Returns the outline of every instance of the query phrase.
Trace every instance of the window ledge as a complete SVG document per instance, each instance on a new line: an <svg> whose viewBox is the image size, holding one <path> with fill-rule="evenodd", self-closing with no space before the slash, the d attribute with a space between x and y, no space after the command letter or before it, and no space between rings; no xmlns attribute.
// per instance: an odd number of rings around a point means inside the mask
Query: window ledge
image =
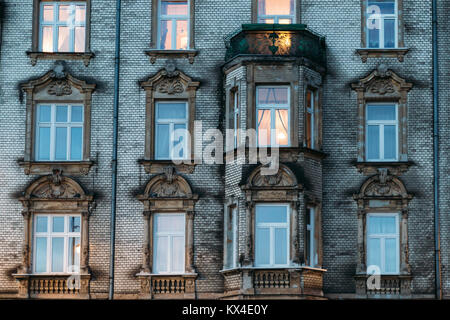
<svg viewBox="0 0 450 320"><path fill-rule="evenodd" d="M409 52L410 48L392 48L388 49L372 48L358 48L360 49L356 49L356 53L360 56L363 63L366 63L368 58L371 57L386 57L397 58L399 62L403 62L404 60L405 55Z"/></svg>
<svg viewBox="0 0 450 320"><path fill-rule="evenodd" d="M379 172L379 169L386 168L390 174L394 175L399 176L408 171L409 167L413 166L415 164L410 161L388 162L360 162L356 161L352 164L357 168L358 172L362 173L368 176L376 174Z"/></svg>
<svg viewBox="0 0 450 320"><path fill-rule="evenodd" d="M159 174L164 173L164 169L168 167L174 167L178 173L190 174L194 173L195 168L196 164L191 162L191 163L176 164L170 160L147 160L139 160L139 162L144 168L146 173L151 174Z"/></svg>
<svg viewBox="0 0 450 320"><path fill-rule="evenodd" d="M85 67L89 66L90 60L95 57L95 54L91 52L75 52L59 53L35 52L28 51L27 54L30 58L32 67L36 65L38 59L45 60L83 60Z"/></svg>
<svg viewBox="0 0 450 320"><path fill-rule="evenodd" d="M94 164L94 161L86 161L64 162L48 162L26 161L19 161L19 165L24 168L24 173L27 175L33 174L34 175L43 175L52 174L54 170L59 170L67 174L74 175L87 175Z"/></svg>
<svg viewBox="0 0 450 320"><path fill-rule="evenodd" d="M190 64L193 64L195 56L197 56L198 52L198 50L191 49L185 50L169 50L155 49L151 49L144 52L150 57L150 61L152 65L156 62L157 58L171 58L175 59L180 58L186 58L188 59Z"/></svg>

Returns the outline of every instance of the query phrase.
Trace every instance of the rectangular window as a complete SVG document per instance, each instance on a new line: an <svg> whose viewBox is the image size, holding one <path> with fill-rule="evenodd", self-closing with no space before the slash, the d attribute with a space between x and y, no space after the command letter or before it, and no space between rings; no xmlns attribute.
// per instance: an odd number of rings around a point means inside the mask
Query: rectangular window
<svg viewBox="0 0 450 320"><path fill-rule="evenodd" d="M256 205L255 209L255 265L258 267L280 267L289 265L289 206L284 204L265 204L263 205Z"/></svg>
<svg viewBox="0 0 450 320"><path fill-rule="evenodd" d="M294 23L295 19L295 0L258 0L258 23L275 24L290 24Z"/></svg>
<svg viewBox="0 0 450 320"><path fill-rule="evenodd" d="M82 2L52 2L42 1L40 5L39 30L39 50L42 52L85 52L86 38L86 3Z"/></svg>
<svg viewBox="0 0 450 320"><path fill-rule="evenodd" d="M399 218L398 214L377 214L371 213L367 215L367 267L372 266L377 266L380 270L381 274L399 274Z"/></svg>
<svg viewBox="0 0 450 320"><path fill-rule="evenodd" d="M398 39L398 17L397 0L369 0L367 10L367 43L369 48L397 48Z"/></svg>
<svg viewBox="0 0 450 320"><path fill-rule="evenodd" d="M33 269L34 273L75 273L79 272L81 243L80 241L81 233L81 217L78 215L56 215L48 214L44 215L35 215L33 227L34 233L34 248Z"/></svg>
<svg viewBox="0 0 450 320"><path fill-rule="evenodd" d="M237 268L237 251L238 247L237 230L237 208L234 206L228 208L228 222L226 231L226 245L227 255L226 268Z"/></svg>
<svg viewBox="0 0 450 320"><path fill-rule="evenodd" d="M311 90L312 89L307 89L306 96L305 122L305 143L307 148L311 149L315 149L315 132L316 128L315 127L316 97L315 91Z"/></svg>
<svg viewBox="0 0 450 320"><path fill-rule="evenodd" d="M188 106L187 102L156 102L155 119L155 159L160 160L185 159L188 154L187 145L188 133Z"/></svg>
<svg viewBox="0 0 450 320"><path fill-rule="evenodd" d="M37 106L36 123L36 142L35 157L36 161L79 161L83 159L83 143L84 109L82 105L77 105L41 104Z"/></svg>
<svg viewBox="0 0 450 320"><path fill-rule="evenodd" d="M239 138L240 120L240 112L239 93L237 89L233 91L232 92L232 99L231 104L232 102L231 119L231 125L234 131L234 148L237 148L239 144L240 136Z"/></svg>
<svg viewBox="0 0 450 320"><path fill-rule="evenodd" d="M288 86L275 86L273 87L259 86L257 88L256 121L258 146L275 146L288 147L290 144L290 129L289 125L290 121L290 91Z"/></svg>
<svg viewBox="0 0 450 320"><path fill-rule="evenodd" d="M366 122L366 132L367 140L366 138L367 161L397 161L398 141L398 120L397 107L396 105L382 104L372 104L367 105Z"/></svg>
<svg viewBox="0 0 450 320"><path fill-rule="evenodd" d="M312 267L316 267L318 264L317 236L316 233L316 211L314 207L309 207L311 208L307 208L306 219L306 237L305 242L306 262L308 266Z"/></svg>
<svg viewBox="0 0 450 320"><path fill-rule="evenodd" d="M160 0L159 5L159 27L158 45L159 49L174 50L185 50L189 48L189 6L188 1L170 0Z"/></svg>
<svg viewBox="0 0 450 320"><path fill-rule="evenodd" d="M154 214L154 233L153 237L154 241L154 249L153 264L154 268L153 272L159 274L171 273L174 274L183 274L185 271L185 214L180 214L171 213L167 214Z"/></svg>

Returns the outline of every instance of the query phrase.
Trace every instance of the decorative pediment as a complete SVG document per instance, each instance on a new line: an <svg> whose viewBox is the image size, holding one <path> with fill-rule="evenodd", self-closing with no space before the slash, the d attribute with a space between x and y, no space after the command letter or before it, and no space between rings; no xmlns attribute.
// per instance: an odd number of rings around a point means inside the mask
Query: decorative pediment
<svg viewBox="0 0 450 320"><path fill-rule="evenodd" d="M244 188L245 189L271 188L297 188L299 187L297 179L293 172L285 165L280 164L279 169L277 173L272 175L268 175L264 174L263 170L264 166L260 166L251 173Z"/></svg>
<svg viewBox="0 0 450 320"><path fill-rule="evenodd" d="M169 198L176 199L192 199L194 196L191 188L188 182L182 177L176 174L173 167L169 167L165 169L165 174L158 175L151 179L147 186L143 195L139 196L140 199L143 200L163 198L165 199Z"/></svg>
<svg viewBox="0 0 450 320"><path fill-rule="evenodd" d="M389 174L388 170L384 169L380 169L378 174L367 179L365 183L361 186L359 194L353 195L356 200L360 199L371 198L387 198L385 199L394 198L411 199L413 195L409 195L402 181L398 178L394 176Z"/></svg>
<svg viewBox="0 0 450 320"><path fill-rule="evenodd" d="M170 65L165 68L161 70L155 75L147 80L148 81L141 82L141 86L146 90L150 90L154 91L154 94L161 97L178 97L188 95L188 91L195 90L199 87L199 82L194 81L189 77L182 72L177 70L174 66Z"/></svg>

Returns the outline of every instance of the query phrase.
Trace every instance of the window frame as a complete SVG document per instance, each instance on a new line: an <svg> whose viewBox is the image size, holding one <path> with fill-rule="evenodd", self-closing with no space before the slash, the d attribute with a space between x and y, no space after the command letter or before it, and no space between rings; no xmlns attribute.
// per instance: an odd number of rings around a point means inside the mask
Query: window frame
<svg viewBox="0 0 450 320"><path fill-rule="evenodd" d="M383 103L376 103L368 102L365 106L365 138L366 152L365 156L367 162L399 162L399 114L399 108L398 103L393 103L389 102ZM379 105L389 105L394 106L395 110L396 120L368 120L368 111L369 107ZM392 159L384 159L384 125L395 125L396 139L395 149L396 157ZM379 149L380 159L369 159L369 125L373 126L375 125L379 126Z"/></svg>
<svg viewBox="0 0 450 320"><path fill-rule="evenodd" d="M384 14L380 13L380 17L375 19L380 19L379 43L379 47L370 47L369 37L370 35L368 25L369 18L370 16L368 11L369 9L369 2L370 0L366 0L367 2L365 13L366 45L367 49L399 49L399 5L398 0L394 0L395 14ZM384 24L385 20L394 20L395 31L395 40L394 47L390 48L385 48L385 43L384 41L385 37L384 28Z"/></svg>
<svg viewBox="0 0 450 320"><path fill-rule="evenodd" d="M291 217L290 219L291 211L291 207L289 203L256 203L255 206L254 236L255 246L255 251L254 264L256 268L285 268L290 266L291 246L290 240L291 234ZM256 223L256 217L258 213L258 207L270 207L273 206L282 206L286 207L286 223ZM256 245L258 240L257 235L257 231L258 227L269 228L270 232L270 236L269 240L270 244L269 252L269 256L270 264L257 264ZM286 264L275 264L275 254L274 231L275 228L286 228Z"/></svg>
<svg viewBox="0 0 450 320"><path fill-rule="evenodd" d="M306 260L306 264L311 267L316 267L319 263L318 244L316 240L317 235L316 224L316 220L318 216L318 211L316 207L312 206L308 206L306 209L306 214L309 215L309 223L306 223L305 251ZM309 237L307 236L309 232Z"/></svg>
<svg viewBox="0 0 450 320"><path fill-rule="evenodd" d="M255 23L264 23L259 21L262 20L261 16L267 17L264 19L269 19L274 16L274 24L277 24L280 17L287 19L286 18L292 19L291 20L291 24L295 24L299 23L300 19L299 9L298 7L297 0L292 0L294 3L294 13L291 15L259 15L259 11L258 0L253 0L252 2L253 8L253 12L252 16L253 16L252 22Z"/></svg>
<svg viewBox="0 0 450 320"><path fill-rule="evenodd" d="M238 217L239 217L237 204L233 203L235 204L227 205L225 209L224 230L224 269L234 269L238 267L238 243L239 239L238 232ZM231 247L231 250L228 249Z"/></svg>
<svg viewBox="0 0 450 320"><path fill-rule="evenodd" d="M315 150L317 147L316 139L318 134L319 133L315 131L318 129L316 123L316 117L318 110L317 104L318 96L318 89L313 88L308 86L306 90L305 103L305 124L304 128L305 134L305 142L304 144L307 148ZM309 140L310 142L310 146L308 146L308 132L306 124L307 122L307 118L308 114L311 114L311 126L309 134L310 136ZM308 106L307 104L308 100L308 93L311 93L311 104L313 105Z"/></svg>
<svg viewBox="0 0 450 320"><path fill-rule="evenodd" d="M190 27L191 21L189 12L190 0L167 0L169 1L161 0L157 0L158 4L158 21L157 38L157 42L156 47L160 50L177 50L181 51L190 50ZM162 15L162 1L167 2L186 2L188 14L184 15ZM181 20L187 20L187 35L188 39L187 44L187 49L176 49L176 42L178 38L177 29L176 30L177 22ZM167 49L168 48L161 48L161 21L172 21L172 32L171 36L172 38L171 44L171 48Z"/></svg>
<svg viewBox="0 0 450 320"><path fill-rule="evenodd" d="M232 103L233 127L234 133L233 138L234 148L238 147L240 143L240 134L239 136L240 124L240 93L238 87L235 88L235 89L231 91L232 95Z"/></svg>
<svg viewBox="0 0 450 320"><path fill-rule="evenodd" d="M400 275L400 265L401 261L400 254L400 220L399 213L377 212L368 212L366 220L366 251L367 253L366 264L368 268L368 263L370 254L369 245L368 247L369 238L375 238L380 239L380 249L381 263L380 270L382 275ZM396 231L395 236L392 234L381 234L369 235L369 229L370 217L374 216L382 216L395 217ZM395 263L396 267L396 272L385 272L385 238L396 239L396 259Z"/></svg>

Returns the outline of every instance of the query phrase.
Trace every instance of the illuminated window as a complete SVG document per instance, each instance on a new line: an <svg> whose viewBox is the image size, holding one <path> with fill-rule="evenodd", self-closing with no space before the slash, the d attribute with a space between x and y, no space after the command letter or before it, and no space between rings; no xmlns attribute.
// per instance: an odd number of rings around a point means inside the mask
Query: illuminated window
<svg viewBox="0 0 450 320"><path fill-rule="evenodd" d="M258 0L258 23L277 24L289 24L294 23L295 19L295 0Z"/></svg>
<svg viewBox="0 0 450 320"><path fill-rule="evenodd" d="M397 48L398 38L398 17L397 0L369 0L366 13L367 15L367 36L367 48Z"/></svg>
<svg viewBox="0 0 450 320"><path fill-rule="evenodd" d="M159 49L174 50L185 50L189 48L189 36L188 32L189 24L189 14L188 1L166 0L161 0L159 3L159 8L158 45Z"/></svg>
<svg viewBox="0 0 450 320"><path fill-rule="evenodd" d="M259 146L282 146L286 147L290 145L290 130L289 126L290 118L290 110L289 87L279 86L274 87L258 86L257 89L257 102L256 111L257 137Z"/></svg>
<svg viewBox="0 0 450 320"><path fill-rule="evenodd" d="M40 6L39 45L39 51L44 52L85 52L86 40L86 4L82 2L67 2L41 2Z"/></svg>

